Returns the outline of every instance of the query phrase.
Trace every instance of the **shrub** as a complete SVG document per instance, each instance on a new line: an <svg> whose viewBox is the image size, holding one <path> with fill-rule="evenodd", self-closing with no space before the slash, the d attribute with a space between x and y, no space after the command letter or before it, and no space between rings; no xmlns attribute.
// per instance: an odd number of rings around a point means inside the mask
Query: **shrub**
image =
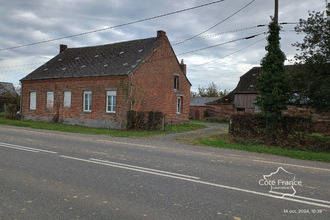
<svg viewBox="0 0 330 220"><path fill-rule="evenodd" d="M132 110L127 112L127 129L132 130L147 130L151 131L155 130L159 130L163 121L163 114L162 112L152 111L147 112L143 111L134 111Z"/></svg>
<svg viewBox="0 0 330 220"><path fill-rule="evenodd" d="M231 118L229 132L232 135L237 138L241 138L247 140L254 140L261 141L266 144L284 147L289 148L294 148L302 150L321 151L326 152L330 152L329 138L316 137L311 135L314 131L314 122L309 118L297 117L283 116L272 132L272 137L270 138L267 132L266 120L263 116L259 115L252 115L247 114L243 115L233 115Z"/></svg>
<svg viewBox="0 0 330 220"><path fill-rule="evenodd" d="M17 119L20 117L17 114L17 113L19 110L19 105L18 105L15 103L11 103L7 105L6 110L6 118L11 119Z"/></svg>

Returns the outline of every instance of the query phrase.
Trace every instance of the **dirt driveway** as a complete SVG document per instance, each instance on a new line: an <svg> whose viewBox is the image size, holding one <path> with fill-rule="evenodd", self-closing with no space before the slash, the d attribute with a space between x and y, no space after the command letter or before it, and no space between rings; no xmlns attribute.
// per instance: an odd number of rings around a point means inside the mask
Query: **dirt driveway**
<svg viewBox="0 0 330 220"><path fill-rule="evenodd" d="M227 132L229 126L226 124L211 123L207 123L191 122L192 123L205 125L206 127L205 128L187 132L178 133L163 135L159 135L151 137L151 138L159 140L168 141L177 141L189 144L190 143L195 139L198 138L205 137Z"/></svg>

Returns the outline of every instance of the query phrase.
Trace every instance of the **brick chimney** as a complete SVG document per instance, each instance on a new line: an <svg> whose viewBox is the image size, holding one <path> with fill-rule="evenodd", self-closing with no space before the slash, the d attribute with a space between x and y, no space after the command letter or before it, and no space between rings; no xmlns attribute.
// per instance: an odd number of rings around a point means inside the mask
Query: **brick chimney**
<svg viewBox="0 0 330 220"><path fill-rule="evenodd" d="M67 45L61 44L60 45L60 53L64 52L67 48Z"/></svg>
<svg viewBox="0 0 330 220"><path fill-rule="evenodd" d="M184 60L182 58L180 65L181 68L184 74L185 76L186 74L186 64L184 64Z"/></svg>
<svg viewBox="0 0 330 220"><path fill-rule="evenodd" d="M163 39L167 38L166 37L166 32L165 32L161 30L157 31L157 38L158 40Z"/></svg>

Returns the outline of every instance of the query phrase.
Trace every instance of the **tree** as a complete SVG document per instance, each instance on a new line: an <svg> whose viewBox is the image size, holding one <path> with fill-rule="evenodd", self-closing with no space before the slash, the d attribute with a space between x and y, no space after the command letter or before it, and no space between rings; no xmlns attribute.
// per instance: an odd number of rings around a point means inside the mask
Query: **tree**
<svg viewBox="0 0 330 220"><path fill-rule="evenodd" d="M291 77L292 87L296 89L299 94L299 99L296 100L300 102L301 100L308 101L317 111L322 112L330 111L330 4L327 4L326 12L309 12L309 16L307 20L300 19L299 23L295 28L297 34L306 33L302 43L297 42L293 44L301 54L295 54L296 64L299 65L298 71L294 72Z"/></svg>
<svg viewBox="0 0 330 220"><path fill-rule="evenodd" d="M192 92L193 97L222 97L228 94L229 92L226 90L222 91L214 82L210 83L208 87L201 87L199 86L197 94L196 92Z"/></svg>
<svg viewBox="0 0 330 220"><path fill-rule="evenodd" d="M289 99L289 94L290 90L289 85L287 74L284 68L284 62L286 58L284 53L280 50L280 38L279 33L281 29L277 22L276 23L273 18L269 25L269 34L267 38L268 44L265 48L267 52L265 56L261 61L261 72L257 80L256 88L261 96L258 96L256 100L256 105L261 109L262 113L266 120L267 129L269 134L273 132L277 122L282 118L282 110L287 109L287 103Z"/></svg>

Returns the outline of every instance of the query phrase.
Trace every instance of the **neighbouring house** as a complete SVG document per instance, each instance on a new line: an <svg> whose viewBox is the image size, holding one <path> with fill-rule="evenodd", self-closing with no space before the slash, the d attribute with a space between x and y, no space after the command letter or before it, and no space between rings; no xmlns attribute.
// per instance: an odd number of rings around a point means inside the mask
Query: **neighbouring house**
<svg viewBox="0 0 330 220"><path fill-rule="evenodd" d="M12 83L4 82L0 82L0 96L5 95L13 95L13 96L17 94L13 84Z"/></svg>
<svg viewBox="0 0 330 220"><path fill-rule="evenodd" d="M257 82L257 78L261 72L261 67L254 67L240 77L240 79L235 89L226 96L212 102L206 103L206 108L209 113L211 117L222 117L229 118L232 114L243 113L249 113L253 114L261 112L255 104L255 100L258 95L258 91L256 90L255 86ZM288 109L282 113L294 116L306 116L311 117L316 120L330 120L330 116L329 113L316 114L315 111L306 105L288 105ZM285 68L288 73L296 70L297 66L293 65L286 65Z"/></svg>
<svg viewBox="0 0 330 220"><path fill-rule="evenodd" d="M168 122L175 123L189 122L190 84L186 74L186 66L183 61L179 62L164 31L157 31L157 37L97 46L74 48L69 48L65 45L60 45L60 53L43 65L29 74L21 80L22 86L22 118L26 120L57 121L61 123L97 127L106 127L112 129L121 129L126 127L127 110L146 111L159 111L163 112Z"/></svg>
<svg viewBox="0 0 330 220"><path fill-rule="evenodd" d="M11 99L17 95L17 93L15 89L13 84L12 83L4 82L0 82L0 112L6 111L6 107L8 103Z"/></svg>
<svg viewBox="0 0 330 220"><path fill-rule="evenodd" d="M206 103L214 101L220 98L218 97L192 97L190 101L190 118L192 119L203 120L204 118L208 113L206 113Z"/></svg>

